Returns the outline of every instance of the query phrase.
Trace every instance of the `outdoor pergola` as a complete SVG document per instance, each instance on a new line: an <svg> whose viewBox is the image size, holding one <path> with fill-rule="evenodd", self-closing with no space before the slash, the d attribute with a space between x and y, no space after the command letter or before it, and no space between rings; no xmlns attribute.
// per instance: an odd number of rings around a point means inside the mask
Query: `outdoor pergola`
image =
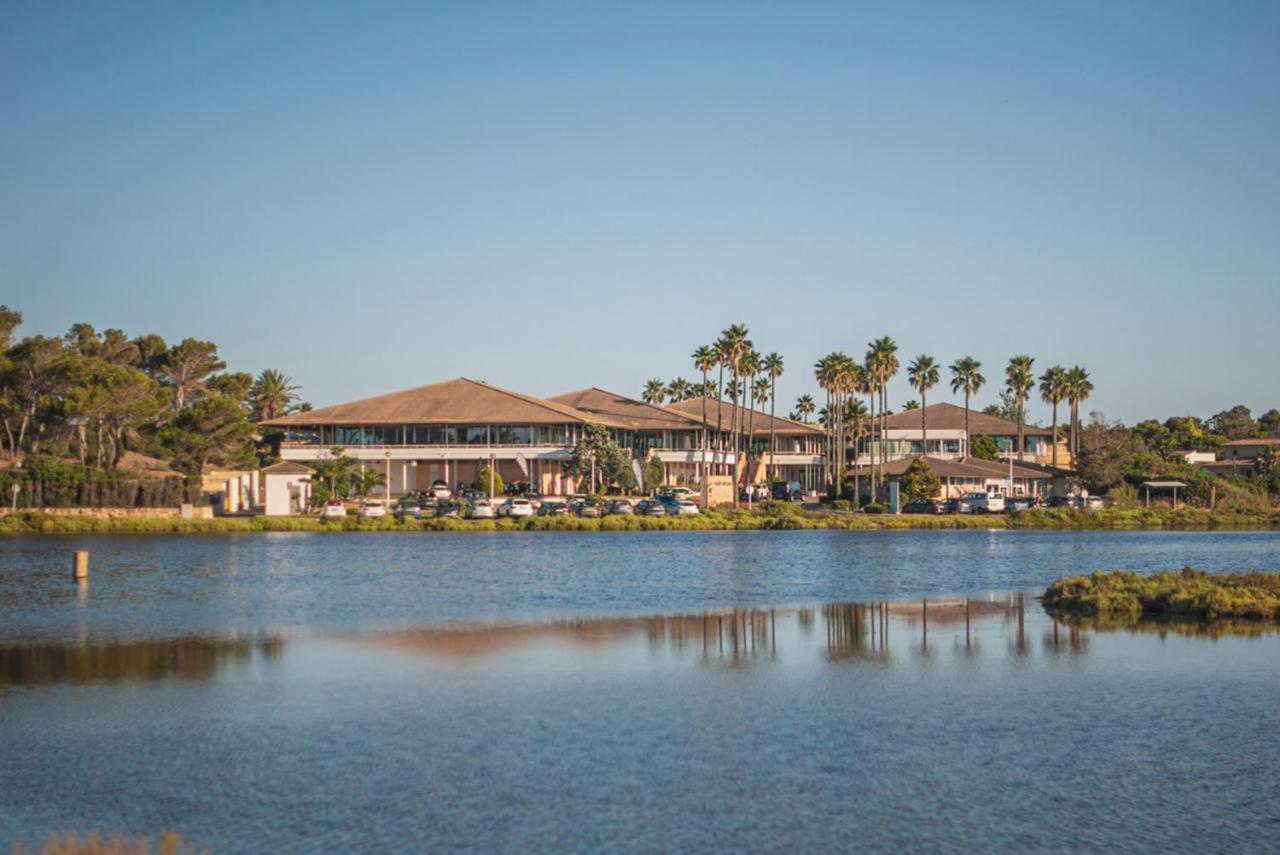
<svg viewBox="0 0 1280 855"><path fill-rule="evenodd" d="M1173 508L1176 509L1177 505L1177 492L1179 488L1186 488L1187 484L1181 481L1169 480L1163 480L1159 481L1148 481L1141 483L1145 490L1146 507L1150 507L1151 489L1172 489Z"/></svg>

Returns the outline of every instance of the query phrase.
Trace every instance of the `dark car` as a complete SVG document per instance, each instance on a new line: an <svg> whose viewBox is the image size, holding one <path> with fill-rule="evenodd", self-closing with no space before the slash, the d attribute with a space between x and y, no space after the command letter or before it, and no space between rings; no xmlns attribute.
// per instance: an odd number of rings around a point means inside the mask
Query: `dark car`
<svg viewBox="0 0 1280 855"><path fill-rule="evenodd" d="M460 515L461 507L459 502L452 500L437 501L435 512L437 517L457 517Z"/></svg>
<svg viewBox="0 0 1280 855"><path fill-rule="evenodd" d="M585 500L579 504L576 510L576 514L581 517L588 518L599 518L603 513L600 504L593 500Z"/></svg>
<svg viewBox="0 0 1280 855"><path fill-rule="evenodd" d="M921 499L908 502L902 508L902 513L913 514L943 514L947 513L948 507L948 503L941 500L933 499Z"/></svg>
<svg viewBox="0 0 1280 855"><path fill-rule="evenodd" d="M569 506L564 502L558 501L543 501L537 509L536 514L540 516L562 516L570 514Z"/></svg>
<svg viewBox="0 0 1280 855"><path fill-rule="evenodd" d="M972 504L966 498L954 498L947 501L946 506L946 512L953 514L965 514L973 512Z"/></svg>
<svg viewBox="0 0 1280 855"><path fill-rule="evenodd" d="M1033 499L1024 497L1006 499L1005 513L1014 513L1028 510L1033 507Z"/></svg>
<svg viewBox="0 0 1280 855"><path fill-rule="evenodd" d="M634 513L646 516L666 516L666 509L660 501L652 499L645 499L636 504L634 509Z"/></svg>
<svg viewBox="0 0 1280 855"><path fill-rule="evenodd" d="M802 498L803 492L803 488L800 482L794 481L779 482L772 482L771 488L772 498L776 500L787 501L798 501Z"/></svg>
<svg viewBox="0 0 1280 855"><path fill-rule="evenodd" d="M422 510L419 500L412 498L404 498L399 501L393 513L397 519L412 518L416 519L420 517Z"/></svg>
<svg viewBox="0 0 1280 855"><path fill-rule="evenodd" d="M1045 501L1045 507L1052 508L1073 507L1075 497L1071 496L1053 496Z"/></svg>

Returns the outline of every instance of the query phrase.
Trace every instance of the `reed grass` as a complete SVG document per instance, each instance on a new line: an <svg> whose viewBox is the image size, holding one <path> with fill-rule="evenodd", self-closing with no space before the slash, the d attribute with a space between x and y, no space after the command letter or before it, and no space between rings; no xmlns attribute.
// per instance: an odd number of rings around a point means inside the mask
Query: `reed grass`
<svg viewBox="0 0 1280 855"><path fill-rule="evenodd" d="M1280 572L1209 573L1188 567L1181 571L1145 574L1122 570L1061 578L1052 583L1043 596L1044 606L1053 612L1090 617L1103 616L1143 616L1205 620L1234 619L1275 621L1280 615Z"/></svg>

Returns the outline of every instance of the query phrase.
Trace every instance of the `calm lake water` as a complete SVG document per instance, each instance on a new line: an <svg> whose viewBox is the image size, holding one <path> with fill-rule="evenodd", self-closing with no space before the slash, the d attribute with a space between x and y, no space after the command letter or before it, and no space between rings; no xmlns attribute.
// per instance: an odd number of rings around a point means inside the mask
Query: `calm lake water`
<svg viewBox="0 0 1280 855"><path fill-rule="evenodd" d="M69 829L151 834L172 828L215 851L439 850L820 848L1274 850L1280 837L1280 635L1212 633L1148 625L1118 630L1055 624L1030 597L1059 574L1117 568L1280 569L1280 533L1000 532L709 532L36 538L0 538L0 846ZM91 583L69 582L70 552L92 550Z"/></svg>

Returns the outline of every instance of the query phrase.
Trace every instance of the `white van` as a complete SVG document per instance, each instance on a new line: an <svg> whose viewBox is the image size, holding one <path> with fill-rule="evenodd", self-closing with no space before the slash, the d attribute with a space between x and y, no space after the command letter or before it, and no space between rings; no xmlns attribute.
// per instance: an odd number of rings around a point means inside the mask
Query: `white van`
<svg viewBox="0 0 1280 855"><path fill-rule="evenodd" d="M1006 507L1004 494L998 492L986 493L977 492L968 494L963 498L969 503L970 513L1003 513Z"/></svg>

